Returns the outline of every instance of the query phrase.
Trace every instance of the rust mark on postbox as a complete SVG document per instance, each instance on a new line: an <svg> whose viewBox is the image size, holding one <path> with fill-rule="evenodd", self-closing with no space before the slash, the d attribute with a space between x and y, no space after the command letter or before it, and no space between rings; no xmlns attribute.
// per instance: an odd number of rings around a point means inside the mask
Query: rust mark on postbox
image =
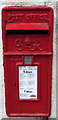
<svg viewBox="0 0 58 120"><path fill-rule="evenodd" d="M46 117L50 116L51 112L51 94L52 76L52 64L53 46L53 9L49 7L4 7L2 11L2 30L3 44L3 48L4 66L4 72L5 88L5 92L6 108L6 112L8 116L13 117Z"/></svg>

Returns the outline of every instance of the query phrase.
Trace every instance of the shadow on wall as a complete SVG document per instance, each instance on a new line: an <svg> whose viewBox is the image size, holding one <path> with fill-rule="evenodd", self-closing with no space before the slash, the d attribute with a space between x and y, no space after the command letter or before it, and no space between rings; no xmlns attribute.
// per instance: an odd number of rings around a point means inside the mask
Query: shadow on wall
<svg viewBox="0 0 58 120"><path fill-rule="evenodd" d="M37 117L32 118L28 117L21 117L23 118L19 117L21 118L3 118L0 120L12 120L10 119L15 120L43 120L43 118L42 117L38 118L39 117L35 118ZM58 120L55 118L50 118L47 120Z"/></svg>

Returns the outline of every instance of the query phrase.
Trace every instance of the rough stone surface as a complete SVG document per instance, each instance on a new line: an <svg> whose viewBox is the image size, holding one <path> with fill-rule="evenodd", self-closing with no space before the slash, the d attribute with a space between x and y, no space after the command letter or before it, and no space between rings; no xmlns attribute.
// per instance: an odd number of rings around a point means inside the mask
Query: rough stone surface
<svg viewBox="0 0 58 120"><path fill-rule="evenodd" d="M6 112L5 109L5 88L4 83L4 79L3 75L4 77L3 62L3 51L2 47L3 49L2 40L2 28L1 23L2 25L1 20L2 22L1 17L1 11L3 7L10 6L49 6L53 8L54 10L54 29L53 44L53 67L52 82L52 103L51 116L49 117L56 118L56 26L55 28L56 24L56 1L58 0L40 0L40 3L39 0L34 0L36 1L32 0L16 0L18 1L14 0L7 0L3 1L5 0L0 0L0 119L3 118L7 118Z"/></svg>

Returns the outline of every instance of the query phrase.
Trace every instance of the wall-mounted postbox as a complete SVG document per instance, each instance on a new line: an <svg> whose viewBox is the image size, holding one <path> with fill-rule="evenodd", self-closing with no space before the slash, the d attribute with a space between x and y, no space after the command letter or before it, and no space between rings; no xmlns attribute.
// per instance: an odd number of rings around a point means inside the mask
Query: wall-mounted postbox
<svg viewBox="0 0 58 120"><path fill-rule="evenodd" d="M13 117L17 116L29 117L33 116L34 117L47 117L50 115L51 111L51 90L52 72L52 63L53 45L53 12L52 8L48 7L4 7L2 11L2 23L3 41L3 47L4 65L4 75L5 85L6 109L7 115Z"/></svg>

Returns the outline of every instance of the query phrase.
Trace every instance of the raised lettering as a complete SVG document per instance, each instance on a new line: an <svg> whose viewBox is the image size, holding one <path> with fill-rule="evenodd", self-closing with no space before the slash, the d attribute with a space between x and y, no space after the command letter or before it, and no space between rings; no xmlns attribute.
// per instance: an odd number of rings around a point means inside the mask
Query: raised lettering
<svg viewBox="0 0 58 120"><path fill-rule="evenodd" d="M40 19L42 21L48 21L49 19L49 15L47 14L29 14L23 15L25 14L20 14L16 13L18 14L8 14L6 20L6 22L13 22L17 21L15 22L20 21L22 20L24 23L25 20L30 21L34 21L34 22L38 21L39 23ZM23 18L24 18L24 19L23 20Z"/></svg>
<svg viewBox="0 0 58 120"><path fill-rule="evenodd" d="M44 14L44 20L50 20L48 18L48 14Z"/></svg>

